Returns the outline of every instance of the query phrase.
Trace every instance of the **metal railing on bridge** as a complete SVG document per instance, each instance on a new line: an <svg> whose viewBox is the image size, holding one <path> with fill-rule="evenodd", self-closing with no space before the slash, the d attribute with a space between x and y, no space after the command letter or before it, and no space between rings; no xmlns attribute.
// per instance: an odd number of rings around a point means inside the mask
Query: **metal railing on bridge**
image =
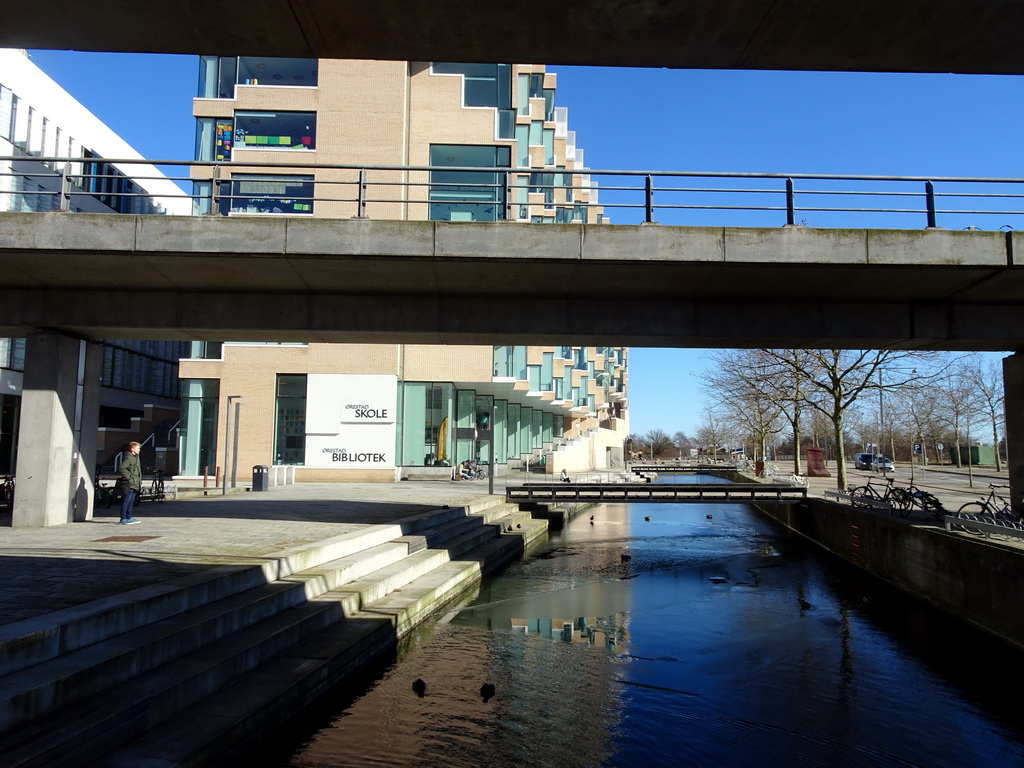
<svg viewBox="0 0 1024 768"><path fill-rule="evenodd" d="M677 473L709 473L717 471L724 472L736 471L738 466L734 463L722 464L691 462L666 463L656 462L647 463L643 462L631 462L628 467L633 474L658 473L670 474Z"/></svg>
<svg viewBox="0 0 1024 768"><path fill-rule="evenodd" d="M668 503L754 503L761 504L796 503L806 500L807 488L785 484L749 483L716 483L708 484L686 483L610 483L536 483L519 486L506 485L506 497L509 501L526 502L645 502Z"/></svg>
<svg viewBox="0 0 1024 768"><path fill-rule="evenodd" d="M0 195L16 198L0 208L33 211L80 209L86 197L119 210L132 210L126 202L136 198L154 199L165 208L190 202L194 213L307 216L322 208L329 217L365 217L385 219L452 219L431 214L458 210L457 220L588 221L588 209L595 206L630 219L614 223L655 222L680 225L749 226L805 225L826 228L844 227L982 229L1018 229L1024 227L1024 178L655 171L332 164L303 162L297 150L294 162L205 161L39 157L30 154L0 157ZM180 191L145 191L171 180ZM154 175L153 167L166 170L166 175ZM140 184L129 190L126 180Z"/></svg>

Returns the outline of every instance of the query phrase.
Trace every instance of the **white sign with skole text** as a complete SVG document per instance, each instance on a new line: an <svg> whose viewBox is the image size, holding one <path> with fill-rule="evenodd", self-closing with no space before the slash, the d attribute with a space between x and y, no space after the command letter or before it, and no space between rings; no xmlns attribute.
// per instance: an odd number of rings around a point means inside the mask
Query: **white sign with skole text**
<svg viewBox="0 0 1024 768"><path fill-rule="evenodd" d="M307 383L305 467L347 469L393 469L395 465L397 377L393 375L308 374Z"/></svg>

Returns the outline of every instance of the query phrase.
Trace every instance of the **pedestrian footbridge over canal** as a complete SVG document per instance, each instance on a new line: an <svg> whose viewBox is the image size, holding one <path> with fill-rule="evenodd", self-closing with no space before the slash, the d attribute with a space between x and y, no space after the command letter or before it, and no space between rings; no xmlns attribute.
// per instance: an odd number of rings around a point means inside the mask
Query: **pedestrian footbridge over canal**
<svg viewBox="0 0 1024 768"><path fill-rule="evenodd" d="M605 483L536 483L506 487L506 496L509 501L538 503L580 502L681 503L718 504L723 503L786 504L806 501L807 491L805 487L782 484L754 483L667 483L609 482Z"/></svg>

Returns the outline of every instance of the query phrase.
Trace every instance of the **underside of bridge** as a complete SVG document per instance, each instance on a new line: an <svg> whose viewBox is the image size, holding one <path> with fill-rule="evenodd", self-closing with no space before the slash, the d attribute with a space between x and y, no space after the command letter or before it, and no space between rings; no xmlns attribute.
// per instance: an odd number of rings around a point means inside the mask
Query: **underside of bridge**
<svg viewBox="0 0 1024 768"><path fill-rule="evenodd" d="M623 225L480 223L230 217L138 216L52 213L0 213L5 239L0 244L0 335L21 335L48 328L81 337L183 340L480 344L604 344L663 347L897 348L1006 351L1024 350L1023 267L1014 263L1013 252L1024 252L1024 233L947 230L826 230L804 227L742 228Z"/></svg>
<svg viewBox="0 0 1024 768"><path fill-rule="evenodd" d="M249 4L230 13L200 0L171 0L161 3L139 3L132 0L93 0L85 13L80 0L50 0L43 11L32 3L8 3L0 30L0 46L81 50L430 61L502 62L680 68L946 72L996 74L1024 74L1024 54L1015 31L1024 28L1024 4L1016 0L856 0L845 2L818 0L565 0L534 9L518 4L487 3L476 0L380 0L370 3L311 0Z"/></svg>

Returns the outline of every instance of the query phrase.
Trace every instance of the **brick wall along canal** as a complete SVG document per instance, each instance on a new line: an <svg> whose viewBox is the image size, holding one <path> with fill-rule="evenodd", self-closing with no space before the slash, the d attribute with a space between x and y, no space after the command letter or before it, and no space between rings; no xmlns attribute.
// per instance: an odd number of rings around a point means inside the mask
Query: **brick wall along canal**
<svg viewBox="0 0 1024 768"><path fill-rule="evenodd" d="M294 742L276 745L289 756L264 751L263 765L288 766L691 766L1014 766L1024 764L1024 721L1017 703L1022 687L1020 654L847 567L743 505L635 505L600 506L574 520L541 550L485 584L471 605L412 636L390 666ZM481 685L494 684L494 697L483 702ZM411 687L418 678L427 684L421 698Z"/></svg>

